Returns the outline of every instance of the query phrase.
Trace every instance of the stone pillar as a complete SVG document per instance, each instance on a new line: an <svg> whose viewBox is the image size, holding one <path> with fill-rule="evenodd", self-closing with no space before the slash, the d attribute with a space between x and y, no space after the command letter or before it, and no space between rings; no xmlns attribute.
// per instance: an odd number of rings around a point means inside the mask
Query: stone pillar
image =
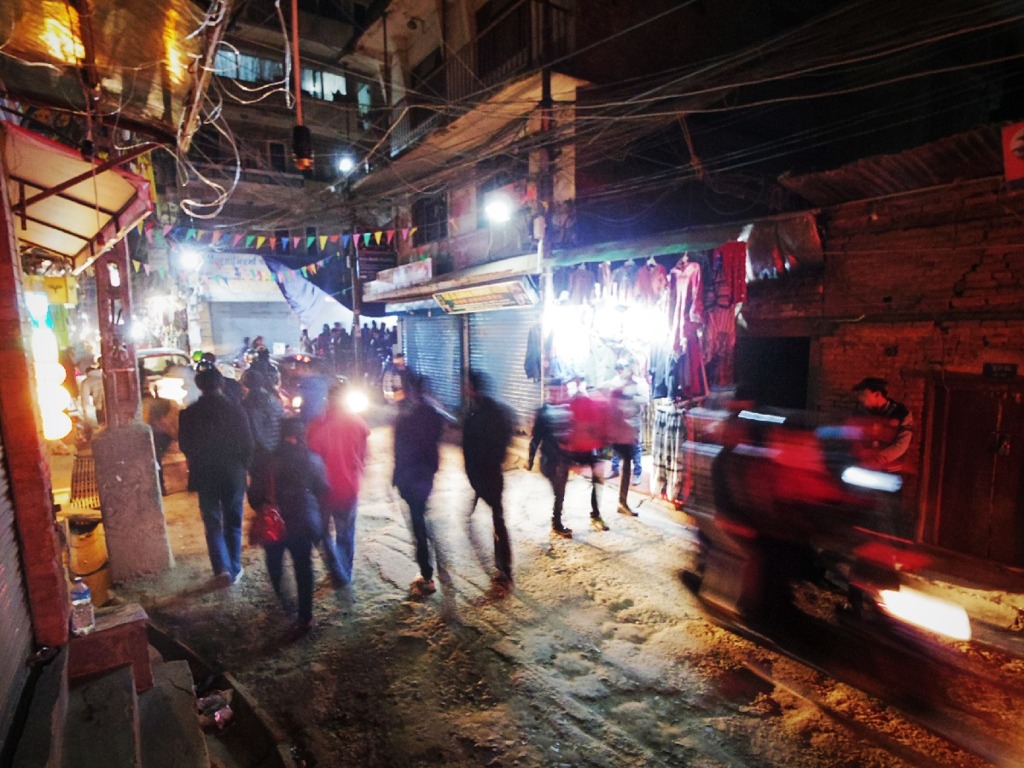
<svg viewBox="0 0 1024 768"><path fill-rule="evenodd" d="M104 375L104 399L107 427L96 435L92 441L96 478L112 579L116 583L163 570L174 564L167 535L151 428L140 420L139 378L134 348L126 332L131 315L131 290L127 242L123 239L96 262L97 297Z"/></svg>
<svg viewBox="0 0 1024 768"><path fill-rule="evenodd" d="M164 518L151 428L143 422L137 421L123 426L110 427L99 432L92 441L96 479L101 501L101 509L112 580L116 584L144 574L159 572L174 565Z"/></svg>

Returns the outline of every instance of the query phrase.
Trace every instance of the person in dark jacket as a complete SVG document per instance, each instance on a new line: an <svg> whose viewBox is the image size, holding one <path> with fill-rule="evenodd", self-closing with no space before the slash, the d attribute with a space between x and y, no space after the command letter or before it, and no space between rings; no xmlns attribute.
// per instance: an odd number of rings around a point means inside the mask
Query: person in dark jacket
<svg viewBox="0 0 1024 768"><path fill-rule="evenodd" d="M225 397L222 392L223 376L214 368L197 372L195 382L201 393L199 400L179 413L178 445L186 458L189 471L189 487L197 492L212 567L217 579L230 584L236 583L243 573L241 558L243 506L246 483L246 472L252 457L252 440L247 418L241 406Z"/></svg>
<svg viewBox="0 0 1024 768"><path fill-rule="evenodd" d="M504 519L503 502L503 465L513 432L513 419L509 409L488 395L488 383L484 374L475 371L470 373L465 390L468 408L463 425L463 451L466 474L475 495L470 514L481 498L491 508L494 531L494 557L498 576L494 583L497 587L507 589L512 586L512 558L509 537Z"/></svg>
<svg viewBox="0 0 1024 768"><path fill-rule="evenodd" d="M297 618L289 634L298 637L313 628L313 580L312 551L322 534L322 520L319 500L328 490L326 470L322 459L305 444L305 426L299 418L288 418L281 422L281 442L274 452L260 456L254 464L248 495L250 504L255 509L268 501L275 502L285 523L286 532L284 540L278 543L264 545L268 573L275 593L283 600L282 586L283 558L286 550L290 553L295 574L298 609Z"/></svg>
<svg viewBox="0 0 1024 768"><path fill-rule="evenodd" d="M529 450L527 469L532 470L538 449L540 450L540 470L552 485L554 496L554 505L552 521L552 534L564 538L572 538L572 530L562 523L562 513L570 466L570 460L562 446L571 427L571 415L566 405L564 383L560 380L549 380L548 400L537 410Z"/></svg>
<svg viewBox="0 0 1024 768"><path fill-rule="evenodd" d="M407 381L405 395L399 415L394 424L394 469L392 481L409 508L415 543L416 558L421 574L413 583L412 591L415 596L423 596L436 592L428 542L428 531L426 517L428 500L439 463L439 446L445 418L425 400L425 380L413 374Z"/></svg>
<svg viewBox="0 0 1024 768"><path fill-rule="evenodd" d="M250 368L242 374L242 385L247 391L243 399L242 404L248 418L253 440L255 456L275 452L280 442L280 424L285 415L283 406L275 388L267 378L257 370Z"/></svg>

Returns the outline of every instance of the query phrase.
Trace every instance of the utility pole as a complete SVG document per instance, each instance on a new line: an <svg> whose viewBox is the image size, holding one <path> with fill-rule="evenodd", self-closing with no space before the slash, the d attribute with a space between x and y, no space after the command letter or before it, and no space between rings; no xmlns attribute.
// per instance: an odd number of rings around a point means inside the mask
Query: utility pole
<svg viewBox="0 0 1024 768"><path fill-rule="evenodd" d="M350 268L351 272L352 294L353 328L352 332L354 359L354 369L357 377L361 377L363 370L361 326L362 285L359 267L359 245L354 231L353 234L353 250L350 257L351 261Z"/></svg>

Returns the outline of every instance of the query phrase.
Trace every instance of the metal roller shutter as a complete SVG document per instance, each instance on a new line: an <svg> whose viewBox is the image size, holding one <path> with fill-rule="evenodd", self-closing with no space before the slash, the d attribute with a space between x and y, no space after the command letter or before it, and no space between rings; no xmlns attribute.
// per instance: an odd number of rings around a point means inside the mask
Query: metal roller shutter
<svg viewBox="0 0 1024 768"><path fill-rule="evenodd" d="M32 628L22 578L19 548L15 531L14 513L4 458L2 442L0 444L0 616L4 617L0 625L0 737L8 733L14 713L27 678L28 668L26 662L32 650Z"/></svg>
<svg viewBox="0 0 1024 768"><path fill-rule="evenodd" d="M408 365L414 371L427 377L430 393L454 414L461 408L461 370L462 366L461 343L461 325L459 316L444 315L437 317L408 317L403 319L403 343Z"/></svg>
<svg viewBox="0 0 1024 768"><path fill-rule="evenodd" d="M533 307L475 313L469 316L469 349L471 369L487 374L493 382L496 397L514 409L517 415L520 429L525 430L532 424L535 411L540 405L541 398L540 383L527 379L524 367L528 336L531 327L540 320L540 308Z"/></svg>

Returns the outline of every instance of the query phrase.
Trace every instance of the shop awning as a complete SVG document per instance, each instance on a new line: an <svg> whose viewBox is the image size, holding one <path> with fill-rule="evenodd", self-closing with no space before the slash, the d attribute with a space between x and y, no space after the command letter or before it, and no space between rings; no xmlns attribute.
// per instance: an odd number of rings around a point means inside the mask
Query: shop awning
<svg viewBox="0 0 1024 768"><path fill-rule="evenodd" d="M556 248L544 265L546 269L562 267L591 262L641 261L669 254L711 249L728 242L743 238L748 244L748 255L755 277L761 274L760 265L773 265L776 260L774 251L791 254L796 264L803 265L820 264L822 260L821 247L813 212L801 212L792 214L736 223L687 228L619 241L611 241L573 248Z"/></svg>
<svg viewBox="0 0 1024 768"><path fill-rule="evenodd" d="M127 158L104 162L88 162L75 150L17 126L0 122L0 135L16 234L22 251L36 249L63 259L76 274L82 271L97 257L114 245L152 211L149 181L115 166Z"/></svg>

